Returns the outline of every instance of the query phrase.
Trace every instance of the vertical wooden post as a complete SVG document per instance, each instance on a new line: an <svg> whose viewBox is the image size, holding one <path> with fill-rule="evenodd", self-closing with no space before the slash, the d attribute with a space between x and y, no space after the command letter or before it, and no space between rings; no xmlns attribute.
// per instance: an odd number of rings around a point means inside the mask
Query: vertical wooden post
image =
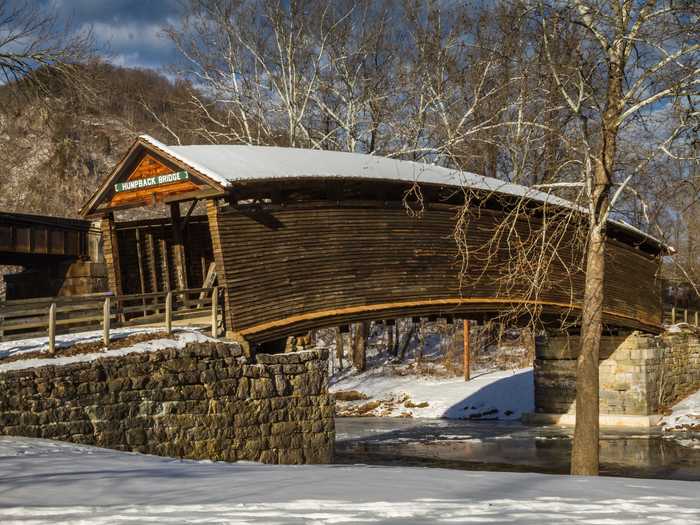
<svg viewBox="0 0 700 525"><path fill-rule="evenodd" d="M463 357L464 379L466 381L470 380L470 329L469 320L463 320Z"/></svg>
<svg viewBox="0 0 700 525"><path fill-rule="evenodd" d="M183 229L180 211L179 203L175 202L170 204L171 213L173 238L174 244L174 253L175 271L177 287L184 290L188 288L187 277L187 266L183 234Z"/></svg>
<svg viewBox="0 0 700 525"><path fill-rule="evenodd" d="M394 326L389 324L385 325L386 333L386 351L388 355L393 355L394 343Z"/></svg>
<svg viewBox="0 0 700 525"><path fill-rule="evenodd" d="M165 324L168 335L172 334L172 291L168 291L166 295L165 306Z"/></svg>
<svg viewBox="0 0 700 525"><path fill-rule="evenodd" d="M695 311L694 316L694 325L696 326L700 326L699 321L699 312L697 311Z"/></svg>
<svg viewBox="0 0 700 525"><path fill-rule="evenodd" d="M106 296L103 306L103 344L108 347L110 340L110 298Z"/></svg>
<svg viewBox="0 0 700 525"><path fill-rule="evenodd" d="M159 292L158 279L158 275L156 261L156 251L152 231L148 230L146 233L146 256L148 260L148 263L150 278L152 284L149 291L154 292ZM160 308L158 308L159 300L157 297L152 300L155 307L156 306L154 314L160 314Z"/></svg>
<svg viewBox="0 0 700 525"><path fill-rule="evenodd" d="M212 290L212 304L211 321L211 325L212 337L216 338L218 335L218 286L214 286Z"/></svg>
<svg viewBox="0 0 700 525"><path fill-rule="evenodd" d="M367 338L369 334L369 321L361 321L355 325L353 351L353 365L357 371L362 372L366 369L366 350Z"/></svg>
<svg viewBox="0 0 700 525"><path fill-rule="evenodd" d="M207 199L207 213L210 237L211 238L215 268L217 276L217 283L224 287L222 291L222 297L223 301L221 305L223 328L224 333L227 334L234 331L234 324L233 319L234 315L230 289L227 285L226 270L224 259L224 249L229 250L234 249L222 242L220 228L221 224L217 199Z"/></svg>
<svg viewBox="0 0 700 525"><path fill-rule="evenodd" d="M142 294L146 294L145 275L143 261L142 239L141 238L140 229L137 227L135 230L135 236L137 255L137 264L138 268L140 289ZM143 314L145 318L148 314L146 304L146 299L142 297Z"/></svg>
<svg viewBox="0 0 700 525"><path fill-rule="evenodd" d="M163 270L163 290L168 292L171 288L171 276L169 260L169 248L167 238L167 233L164 227L162 233L163 237L159 241L160 254Z"/></svg>
<svg viewBox="0 0 700 525"><path fill-rule="evenodd" d="M688 324L688 312L687 308L685 309L684 310L684 323Z"/></svg>
<svg viewBox="0 0 700 525"><path fill-rule="evenodd" d="M674 325L676 324L676 310L675 306L673 306L671 312L671 324Z"/></svg>
<svg viewBox="0 0 700 525"><path fill-rule="evenodd" d="M105 261L107 268L107 273L109 288L116 296L122 293L121 271L118 242L118 236L115 228L114 215L110 213L101 220L101 227L103 242L103 248Z"/></svg>
<svg viewBox="0 0 700 525"><path fill-rule="evenodd" d="M49 310L48 338L48 346L50 355L55 355L55 341L56 319L56 303L51 303Z"/></svg>
<svg viewBox="0 0 700 525"><path fill-rule="evenodd" d="M336 327L335 330L336 352L335 352L338 363L338 369L342 371L343 365L344 346L343 343L344 335L340 327Z"/></svg>
<svg viewBox="0 0 700 525"><path fill-rule="evenodd" d="M414 354L416 363L420 365L422 362L423 354L425 350L425 332L426 326L425 319L421 318L418 325L418 344L414 351Z"/></svg>

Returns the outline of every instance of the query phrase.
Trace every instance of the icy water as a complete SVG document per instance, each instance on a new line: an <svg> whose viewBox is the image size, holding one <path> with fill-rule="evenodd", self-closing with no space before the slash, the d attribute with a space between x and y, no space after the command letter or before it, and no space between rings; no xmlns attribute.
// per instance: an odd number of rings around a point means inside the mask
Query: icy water
<svg viewBox="0 0 700 525"><path fill-rule="evenodd" d="M380 418L336 418L336 463L420 466L473 470L486 470L568 474L571 445L571 429L549 426L528 426L515 422ZM700 481L700 434L678 439L657 432L609 431L603 430L601 437L601 471L602 475Z"/></svg>

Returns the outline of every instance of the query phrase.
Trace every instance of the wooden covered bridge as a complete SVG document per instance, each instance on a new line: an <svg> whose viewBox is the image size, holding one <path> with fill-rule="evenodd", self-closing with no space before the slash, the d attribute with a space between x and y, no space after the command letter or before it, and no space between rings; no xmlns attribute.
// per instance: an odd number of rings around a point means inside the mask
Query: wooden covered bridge
<svg viewBox="0 0 700 525"><path fill-rule="evenodd" d="M497 289L498 275L488 275L489 270L475 261L466 268L475 275L486 272L481 286L461 288L457 277L460 263L453 234L456 212L464 202L463 187L481 196L483 211L470 222L468 236L483 240L509 201L526 199L566 206L566 201L498 180L424 164L359 154L284 148L229 145L167 146L147 136L140 136L81 211L82 216L101 219L109 288L116 294L143 293L208 285L214 277L224 289L226 334L253 343L263 343L316 328L343 325L351 322L414 316L451 316L475 319L494 315L509 306L533 301L523 295L503 296ZM610 222L604 320L609 326L658 332L662 321L660 284L656 277L664 247L659 241L623 223ZM582 289L583 273L554 265L560 279L573 283L574 295L555 285L541 292L535 301L545 316L577 315ZM171 206L169 219L117 222L114 215L126 209L151 206L159 202ZM420 216L408 213L402 200L415 183L419 183L423 208Z"/></svg>

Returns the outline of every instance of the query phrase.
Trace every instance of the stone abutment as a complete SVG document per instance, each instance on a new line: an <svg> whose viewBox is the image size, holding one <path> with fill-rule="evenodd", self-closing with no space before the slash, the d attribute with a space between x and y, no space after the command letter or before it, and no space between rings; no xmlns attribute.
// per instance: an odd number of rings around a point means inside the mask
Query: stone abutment
<svg viewBox="0 0 700 525"><path fill-rule="evenodd" d="M601 423L613 425L647 426L657 424L664 410L700 388L700 338L690 330L656 336L636 332L626 337L605 336L602 340L599 365L600 381L600 403ZM576 379L576 362L580 346L579 336L564 336L537 339L534 371L536 420L551 419L564 423L573 422L575 413Z"/></svg>
<svg viewBox="0 0 700 525"><path fill-rule="evenodd" d="M286 464L327 463L332 460L334 441L334 405L327 386L327 351L317 350L286 354L260 355L252 363L235 343L206 342L189 344L183 349L171 349L101 358L92 361L0 372L0 434L53 439L120 450L183 458L231 461L244 460Z"/></svg>

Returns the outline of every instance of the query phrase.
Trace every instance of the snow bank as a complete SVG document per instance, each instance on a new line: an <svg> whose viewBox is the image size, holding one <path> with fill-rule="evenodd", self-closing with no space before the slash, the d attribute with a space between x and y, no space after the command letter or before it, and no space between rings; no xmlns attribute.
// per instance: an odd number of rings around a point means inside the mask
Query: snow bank
<svg viewBox="0 0 700 525"><path fill-rule="evenodd" d="M46 336L43 337L31 338L19 340L0 342L0 358L8 357L23 353L34 352L48 352L48 340ZM55 340L57 350L79 344L100 341L102 338L102 330L95 330L76 333L57 335ZM152 328L139 328L129 327L127 328L115 328L110 331L110 335L113 340L121 339L130 335L141 333L151 333L159 330Z"/></svg>
<svg viewBox="0 0 700 525"><path fill-rule="evenodd" d="M700 432L700 390L686 398L674 406L671 414L663 418L662 425L665 431L687 431ZM694 441L694 448L700 448L700 435L698 439Z"/></svg>
<svg viewBox="0 0 700 525"><path fill-rule="evenodd" d="M461 378L439 378L416 375L394 375L392 369L387 367L377 367L356 375L345 375L331 380L331 392L356 390L368 396L368 400L348 402L337 402L340 409L362 405L374 400L386 401L374 410L368 411L366 415L405 416L431 418L467 419L471 418L512 420L520 418L523 412L534 412L534 389L532 368L520 369L512 371L491 371L476 373L470 381L465 381Z"/></svg>
<svg viewBox="0 0 700 525"><path fill-rule="evenodd" d="M181 349L185 347L187 343L196 342L212 341L215 340L193 329L184 328L175 330L172 336L136 343L132 346L100 352L60 357L60 349L76 344L98 341L103 337L101 332L87 332L62 336L57 336L57 358L37 358L14 361L0 365L0 372L52 365L63 365L81 362L89 362L100 358L155 351L167 348ZM36 351L47 352L48 348L46 338L37 338L10 342L0 344L0 356L14 355L24 352ZM122 338L137 333L157 332L161 329L141 329L127 328L114 330L115 339ZM60 337L60 346L58 343Z"/></svg>
<svg viewBox="0 0 700 525"><path fill-rule="evenodd" d="M426 468L349 466L274 466L245 463L230 464L183 461L26 438L0 438L0 461L4 467L0 482L0 523L67 523L221 523L250 524L403 523L410 524L459 522L540 524L547 523L602 524L695 524L700 522L700 503L697 483L675 481L616 478L589 478L517 473L477 472Z"/></svg>

